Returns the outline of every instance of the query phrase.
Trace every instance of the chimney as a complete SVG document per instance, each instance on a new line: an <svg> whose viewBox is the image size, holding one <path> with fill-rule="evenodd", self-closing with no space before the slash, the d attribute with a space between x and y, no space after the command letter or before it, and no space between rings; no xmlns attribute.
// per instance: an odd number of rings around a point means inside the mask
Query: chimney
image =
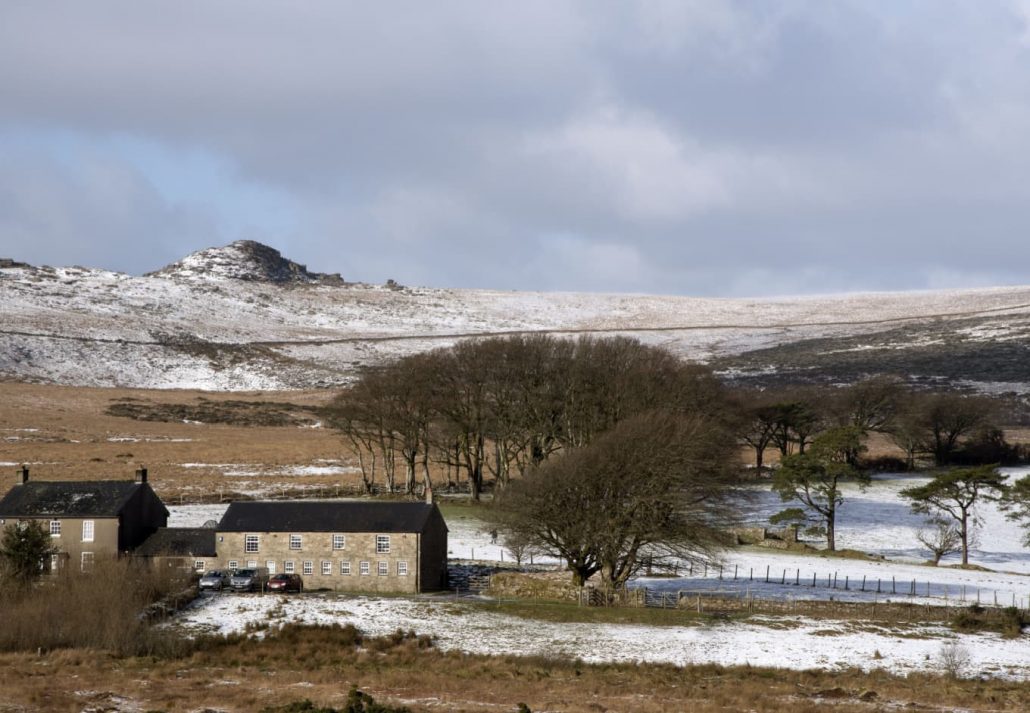
<svg viewBox="0 0 1030 713"><path fill-rule="evenodd" d="M148 475L146 467L141 467L136 470L136 475L135 482L139 484L143 484L147 483Z"/></svg>
<svg viewBox="0 0 1030 713"><path fill-rule="evenodd" d="M27 483L29 479L29 468L23 464L18 472L18 477L17 484L23 485Z"/></svg>
<svg viewBox="0 0 1030 713"><path fill-rule="evenodd" d="M434 501L432 488L431 484L427 480L425 488L425 502L428 504L433 504Z"/></svg>

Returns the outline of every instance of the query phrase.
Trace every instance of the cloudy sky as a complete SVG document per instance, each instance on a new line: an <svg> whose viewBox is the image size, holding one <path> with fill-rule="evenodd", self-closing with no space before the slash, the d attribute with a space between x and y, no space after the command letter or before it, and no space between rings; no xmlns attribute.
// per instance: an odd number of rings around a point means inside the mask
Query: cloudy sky
<svg viewBox="0 0 1030 713"><path fill-rule="evenodd" d="M0 255L40 264L83 264L142 274L198 249L242 239L260 239L314 270L344 273L346 279L438 286L739 296L1030 283L1030 0L649 0L645 2L339 2L120 2L56 3L39 0L0 5Z"/></svg>

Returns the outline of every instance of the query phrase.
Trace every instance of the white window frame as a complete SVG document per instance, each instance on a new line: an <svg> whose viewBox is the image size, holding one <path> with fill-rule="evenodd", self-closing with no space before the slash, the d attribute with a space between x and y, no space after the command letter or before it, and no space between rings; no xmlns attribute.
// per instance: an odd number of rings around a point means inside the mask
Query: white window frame
<svg viewBox="0 0 1030 713"><path fill-rule="evenodd" d="M332 534L332 550L341 550L345 549L346 545L346 538L344 534L337 534Z"/></svg>
<svg viewBox="0 0 1030 713"><path fill-rule="evenodd" d="M349 576L352 574L351 565L351 561L340 561L340 575L345 576Z"/></svg>
<svg viewBox="0 0 1030 713"><path fill-rule="evenodd" d="M389 565L388 561L377 561L377 576L388 576L389 572Z"/></svg>
<svg viewBox="0 0 1030 713"><path fill-rule="evenodd" d="M289 574L295 574L295 562L292 560L284 561L284 573Z"/></svg>
<svg viewBox="0 0 1030 713"><path fill-rule="evenodd" d="M359 571L361 576L370 576L370 562L366 561L361 561L359 565Z"/></svg>
<svg viewBox="0 0 1030 713"><path fill-rule="evenodd" d="M331 576L333 573L333 563L330 561L321 561L321 574L324 576Z"/></svg>
<svg viewBox="0 0 1030 713"><path fill-rule="evenodd" d="M302 548L303 539L301 535L297 534L291 534L289 537L289 550L301 550Z"/></svg>
<svg viewBox="0 0 1030 713"><path fill-rule="evenodd" d="M390 535L376 535L376 554L390 554Z"/></svg>
<svg viewBox="0 0 1030 713"><path fill-rule="evenodd" d="M258 567L258 562L255 560L248 560L247 563L247 568L256 570Z"/></svg>
<svg viewBox="0 0 1030 713"><path fill-rule="evenodd" d="M408 576L408 565L407 561L397 561L397 576Z"/></svg>
<svg viewBox="0 0 1030 713"><path fill-rule="evenodd" d="M82 542L93 542L95 537L95 520L82 520Z"/></svg>
<svg viewBox="0 0 1030 713"><path fill-rule="evenodd" d="M239 569L237 560L228 560L227 567L231 572L235 572Z"/></svg>
<svg viewBox="0 0 1030 713"><path fill-rule="evenodd" d="M61 553L52 553L50 557L50 572L55 573L59 571L61 566Z"/></svg>
<svg viewBox="0 0 1030 713"><path fill-rule="evenodd" d="M314 565L313 561L307 560L302 562L302 574L305 576L312 576L314 572Z"/></svg>
<svg viewBox="0 0 1030 713"><path fill-rule="evenodd" d="M244 538L244 549L245 553L255 553L259 552L260 546L260 537L256 534L246 534Z"/></svg>
<svg viewBox="0 0 1030 713"><path fill-rule="evenodd" d="M61 520L50 520L49 525L50 533L51 537L56 538L61 536Z"/></svg>
<svg viewBox="0 0 1030 713"><path fill-rule="evenodd" d="M83 572L91 572L95 565L95 557L93 552L82 552L80 558L80 570Z"/></svg>
<svg viewBox="0 0 1030 713"><path fill-rule="evenodd" d="M205 572L206 568L206 562L203 560L194 560L194 571L201 573Z"/></svg>
<svg viewBox="0 0 1030 713"><path fill-rule="evenodd" d="M276 560L266 560L266 568L269 575L273 575L276 574Z"/></svg>

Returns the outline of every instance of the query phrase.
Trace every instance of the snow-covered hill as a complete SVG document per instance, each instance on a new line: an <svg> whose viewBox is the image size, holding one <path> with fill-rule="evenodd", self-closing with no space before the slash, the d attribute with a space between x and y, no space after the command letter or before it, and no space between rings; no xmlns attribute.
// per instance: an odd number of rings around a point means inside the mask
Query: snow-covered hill
<svg viewBox="0 0 1030 713"><path fill-rule="evenodd" d="M827 339L820 353L832 352L833 340L850 339L847 350L862 349L866 336L879 349L901 350L926 346L923 330L952 331L966 343L1030 343L1030 287L765 299L711 299L665 296L517 292L420 288L345 283L337 276L312 273L258 243L242 242L193 254L178 263L141 277L83 267L55 268L0 262L0 378L87 385L226 390L293 389L346 383L360 366L480 335L521 332L626 334L667 347L688 358L708 361ZM886 345L877 336L903 328L903 336Z"/></svg>

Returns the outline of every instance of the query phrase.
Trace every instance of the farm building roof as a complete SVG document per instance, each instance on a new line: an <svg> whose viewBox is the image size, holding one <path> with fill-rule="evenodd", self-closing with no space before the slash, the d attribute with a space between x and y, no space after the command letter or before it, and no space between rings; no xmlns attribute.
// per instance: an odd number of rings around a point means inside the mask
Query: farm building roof
<svg viewBox="0 0 1030 713"><path fill-rule="evenodd" d="M149 537L135 550L134 554L147 557L160 556L177 556L216 557L215 530L210 528L160 528Z"/></svg>
<svg viewBox="0 0 1030 713"><path fill-rule="evenodd" d="M139 487L150 487L145 484L132 481L31 481L13 486L0 502L0 517L32 517L43 516L80 517L117 517Z"/></svg>
<svg viewBox="0 0 1030 713"><path fill-rule="evenodd" d="M231 503L216 530L231 532L422 532L434 512L439 512L434 504L415 502L321 501L281 501L277 502L248 501Z"/></svg>

